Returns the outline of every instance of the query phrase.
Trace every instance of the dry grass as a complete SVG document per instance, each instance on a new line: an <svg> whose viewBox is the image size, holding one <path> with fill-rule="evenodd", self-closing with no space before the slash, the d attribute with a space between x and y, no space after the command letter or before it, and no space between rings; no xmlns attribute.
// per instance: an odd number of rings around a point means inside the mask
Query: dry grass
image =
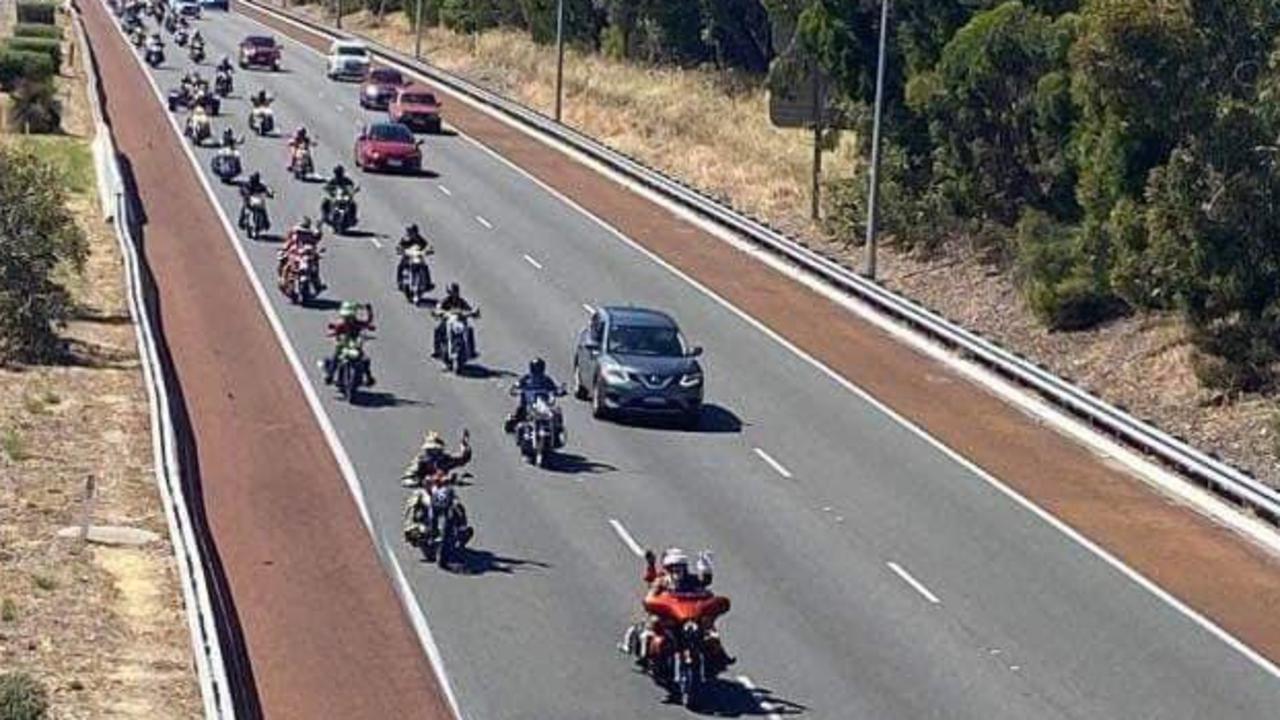
<svg viewBox="0 0 1280 720"><path fill-rule="evenodd" d="M794 231L814 231L807 218L812 161L812 133L774 128L768 120L767 95L754 79L712 70L644 67L570 49L566 54L563 110L566 124L746 210ZM485 31L474 45L472 39L437 27L424 32L423 50L433 64L457 73L550 115L554 109L555 49L530 42L526 34L504 29ZM363 12L343 17L343 27L368 34L383 43L413 52L412 24L400 13L388 15L378 27L373 16ZM849 174L857 161L852 137L845 137L838 150L825 156L824 167L832 174Z"/></svg>
<svg viewBox="0 0 1280 720"><path fill-rule="evenodd" d="M85 477L93 473L99 482L95 522L147 528L167 538L167 527L152 474L148 408L122 285L121 262L111 228L104 223L91 188L81 186L69 201L89 240L90 254L85 273L72 289L84 313L66 329L77 359L65 365L0 369L0 445L0 466L0 671L24 670L49 687L53 718L173 719L199 717L201 708L172 551L167 541L138 549L79 548L75 542L55 538L56 529L77 522ZM69 111L67 128L87 133L83 78L68 77L59 81ZM70 158L85 151L86 138L82 135L57 139L59 150Z"/></svg>
<svg viewBox="0 0 1280 720"><path fill-rule="evenodd" d="M1198 387L1190 366L1191 349L1183 323L1171 316L1130 317L1086 333L1049 333L1034 319L1008 276L995 272L962 243L954 243L932 258L918 258L890 246L880 250L880 280L887 286L1085 386L1097 394L1257 474L1262 479L1280 488L1280 420L1273 398L1254 396L1229 404ZM581 131L769 221L852 267L861 267L860 249L825 236L808 219L812 142L808 132L776 129L768 123L766 93L742 78L710 71L649 68L570 51L565 63L565 122ZM533 44L523 32L488 30L476 39L433 27L424 34L423 50L429 61L550 115L554 105L554 49ZM400 14L389 15L379 27L366 12L344 16L344 26L410 53L414 47L410 23ZM850 173L858 161L851 138L846 137L837 151L826 155L827 179ZM331 20L308 5L300 9L325 23Z"/></svg>

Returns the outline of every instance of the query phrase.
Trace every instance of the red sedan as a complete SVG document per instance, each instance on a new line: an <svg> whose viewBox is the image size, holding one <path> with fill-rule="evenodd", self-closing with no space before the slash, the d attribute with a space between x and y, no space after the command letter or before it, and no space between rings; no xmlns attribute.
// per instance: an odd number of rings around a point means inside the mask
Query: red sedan
<svg viewBox="0 0 1280 720"><path fill-rule="evenodd" d="M398 123L375 123L364 127L356 139L354 153L356 166L363 170L393 170L412 172L419 172L422 168L421 143L406 126Z"/></svg>
<svg viewBox="0 0 1280 720"><path fill-rule="evenodd" d="M359 100L361 107L368 109L385 110L395 96L398 90L406 85L407 81L399 70L388 68L374 68L368 74L361 86Z"/></svg>

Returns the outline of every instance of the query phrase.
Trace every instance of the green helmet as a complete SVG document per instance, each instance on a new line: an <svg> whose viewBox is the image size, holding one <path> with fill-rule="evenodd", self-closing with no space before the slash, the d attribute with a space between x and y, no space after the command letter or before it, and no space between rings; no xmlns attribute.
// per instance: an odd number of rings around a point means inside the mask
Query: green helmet
<svg viewBox="0 0 1280 720"><path fill-rule="evenodd" d="M339 311L339 317L347 319L356 317L358 307L356 303L350 300L342 302Z"/></svg>

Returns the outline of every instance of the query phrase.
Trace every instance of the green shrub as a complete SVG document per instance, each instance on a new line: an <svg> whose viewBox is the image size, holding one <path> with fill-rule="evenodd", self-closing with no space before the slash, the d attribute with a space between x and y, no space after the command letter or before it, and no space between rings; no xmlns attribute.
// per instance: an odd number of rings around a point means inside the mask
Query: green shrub
<svg viewBox="0 0 1280 720"><path fill-rule="evenodd" d="M52 77L55 71L55 66L51 57L47 53L14 50L6 48L0 45L0 89L11 90L22 80L35 81L41 81Z"/></svg>
<svg viewBox="0 0 1280 720"><path fill-rule="evenodd" d="M48 712L48 694L44 687L27 673L19 672L8 672L0 676L0 717L4 720L44 720Z"/></svg>
<svg viewBox="0 0 1280 720"><path fill-rule="evenodd" d="M1027 210L1018 224L1016 238L1019 281L1028 305L1041 321L1054 330L1080 330L1092 327L1120 313L1125 307L1109 290L1104 280L1094 272L1084 246L1083 233L1073 227L1055 222L1044 212Z"/></svg>
<svg viewBox="0 0 1280 720"><path fill-rule="evenodd" d="M10 114L13 127L28 133L51 133L60 130L61 108L53 82L49 79L37 81L22 80L18 82L11 96Z"/></svg>
<svg viewBox="0 0 1280 720"><path fill-rule="evenodd" d="M16 5L18 23L25 23L49 25L55 25L56 5L52 3L24 0L20 0Z"/></svg>
<svg viewBox="0 0 1280 720"><path fill-rule="evenodd" d="M55 25L27 23L20 23L14 26L12 34L16 37L27 37L57 39L62 39L62 34L61 29Z"/></svg>
<svg viewBox="0 0 1280 720"><path fill-rule="evenodd" d="M73 306L70 294L62 283L67 270L80 271L87 253L85 237L66 207L66 192L59 169L35 155L0 144L0 206L6 211L0 214L0 336L0 362L56 360L63 357L64 347L56 332L68 318Z"/></svg>
<svg viewBox="0 0 1280 720"><path fill-rule="evenodd" d="M47 54L51 59L55 68L59 67L61 62L61 41L56 39L29 37L12 37L5 42L5 47L11 50L20 51L37 52Z"/></svg>

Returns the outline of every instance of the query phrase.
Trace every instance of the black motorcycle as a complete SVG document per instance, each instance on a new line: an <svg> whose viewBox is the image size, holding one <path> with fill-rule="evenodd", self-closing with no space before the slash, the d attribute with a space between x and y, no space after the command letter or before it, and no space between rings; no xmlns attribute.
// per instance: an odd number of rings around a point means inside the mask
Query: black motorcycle
<svg viewBox="0 0 1280 720"><path fill-rule="evenodd" d="M240 154L234 147L222 146L211 160L211 171L224 183L230 183L243 172Z"/></svg>
<svg viewBox="0 0 1280 720"><path fill-rule="evenodd" d="M193 63L198 64L204 62L206 56L203 45L192 44L189 49L189 57Z"/></svg>
<svg viewBox="0 0 1280 720"><path fill-rule="evenodd" d="M360 190L354 187L349 189L337 187L323 205L321 214L324 222L328 224L339 234L344 234L357 224L357 206L353 196Z"/></svg>
<svg viewBox="0 0 1280 720"><path fill-rule="evenodd" d="M515 438L522 455L526 461L540 467L545 467L548 459L554 451L564 446L565 436L562 413L555 399L564 396L565 392L564 388L558 388L553 392L534 392L526 402L523 420L516 424L514 431ZM522 392L519 387L512 387L511 394L516 397Z"/></svg>
<svg viewBox="0 0 1280 720"><path fill-rule="evenodd" d="M399 288L404 294L407 300L414 305L419 305L432 286L430 271L426 258L430 255L431 251L413 246L405 250L402 271L399 280Z"/></svg>
<svg viewBox="0 0 1280 720"><path fill-rule="evenodd" d="M231 94L233 87L233 81L230 72L226 70L219 70L215 76L214 89L216 94L222 97L226 97Z"/></svg>
<svg viewBox="0 0 1280 720"><path fill-rule="evenodd" d="M369 360L363 349L363 339L344 341L338 351L336 361L330 358L325 363L337 363L332 369L332 376L342 398L353 403L368 374L368 368Z"/></svg>
<svg viewBox="0 0 1280 720"><path fill-rule="evenodd" d="M164 55L162 47L158 45L151 45L146 48L144 58L148 65L154 68L160 66L164 61Z"/></svg>
<svg viewBox="0 0 1280 720"><path fill-rule="evenodd" d="M417 524L406 531L406 540L417 546L428 562L434 561L442 568L447 568L459 557L462 549L473 537L474 531L469 525L464 507L456 498L456 494L451 487L444 486L431 489L430 505L425 522Z"/></svg>
<svg viewBox="0 0 1280 720"><path fill-rule="evenodd" d="M436 354L442 362L445 370L460 374L469 362L478 356L473 339L474 330L470 327L469 319L480 317L479 308L469 312L453 311L447 312L433 311L433 316L444 323L443 343L441 347L436 348Z"/></svg>
<svg viewBox="0 0 1280 720"><path fill-rule="evenodd" d="M270 225L266 207L266 197L260 194L254 194L247 198L247 207L242 216L241 226L251 240L257 240L269 229Z"/></svg>

